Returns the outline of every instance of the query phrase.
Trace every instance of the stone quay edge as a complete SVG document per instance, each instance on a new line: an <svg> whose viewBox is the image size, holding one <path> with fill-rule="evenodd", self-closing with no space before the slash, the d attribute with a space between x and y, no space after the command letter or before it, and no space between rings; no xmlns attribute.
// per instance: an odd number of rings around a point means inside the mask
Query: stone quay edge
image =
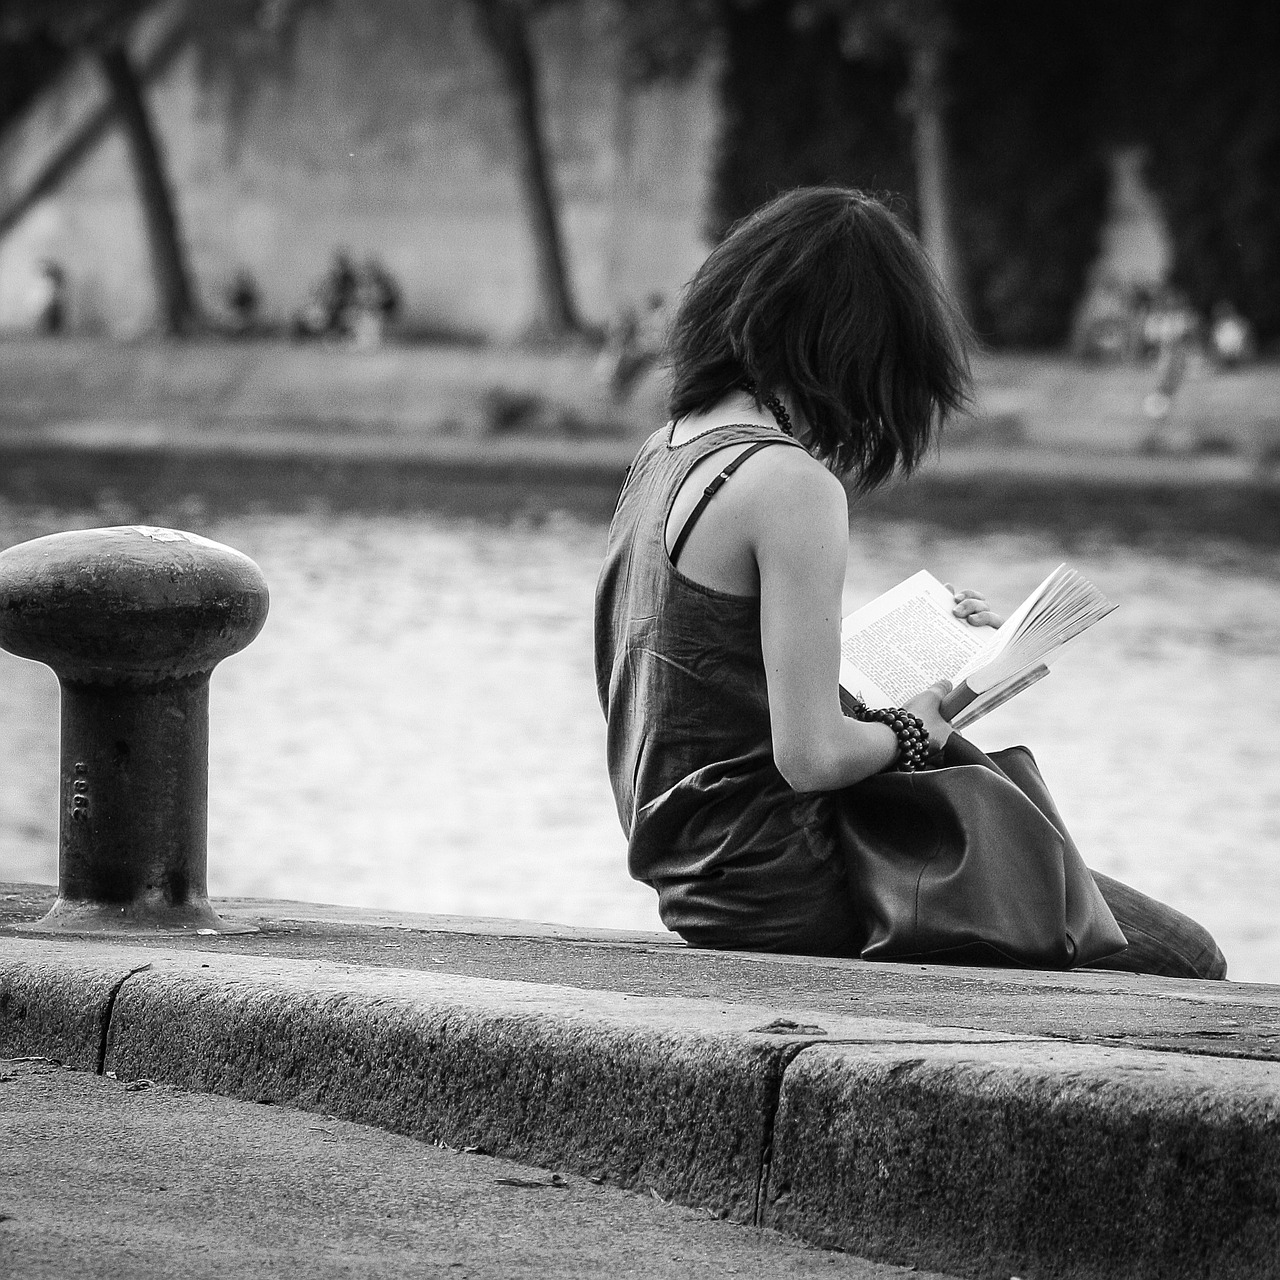
<svg viewBox="0 0 1280 1280"><path fill-rule="evenodd" d="M224 944L187 948L0 937L0 1055L41 1054L83 1069L322 1112L426 1139L606 1179L877 1259L973 1277L1272 1277L1280 1257L1280 1064L1273 1055L1224 1057L949 1025L940 1016L859 1017L801 998L662 995L308 958L235 953ZM1092 988L1113 1000L1127 984L1135 1001L1181 1001L1183 984L1110 975ZM1259 1010L1259 1026L1274 1024L1280 991L1241 988L1242 1006ZM1065 975L1019 975L1052 1001ZM555 949L590 941L580 930L575 937L539 935L536 945ZM1232 998L1232 984L1204 984L1207 1006ZM843 962L823 972L849 976L887 967ZM593 944L626 955L636 940L603 936ZM945 972L911 965L921 982L948 984ZM395 913L378 913L389 937ZM955 974L957 991L975 975Z"/></svg>

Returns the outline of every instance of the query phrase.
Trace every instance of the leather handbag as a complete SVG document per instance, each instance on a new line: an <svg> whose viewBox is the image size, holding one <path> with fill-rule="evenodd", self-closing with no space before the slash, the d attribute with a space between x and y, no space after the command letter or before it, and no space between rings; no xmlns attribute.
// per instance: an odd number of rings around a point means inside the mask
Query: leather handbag
<svg viewBox="0 0 1280 1280"><path fill-rule="evenodd" d="M988 755L955 733L948 740L940 765L911 773L881 773L841 792L837 809L837 839L844 849L851 895L864 925L862 958L870 960L912 960L1064 969L1098 960L1125 949L1127 942L1067 831L1029 749L1017 746Z"/></svg>

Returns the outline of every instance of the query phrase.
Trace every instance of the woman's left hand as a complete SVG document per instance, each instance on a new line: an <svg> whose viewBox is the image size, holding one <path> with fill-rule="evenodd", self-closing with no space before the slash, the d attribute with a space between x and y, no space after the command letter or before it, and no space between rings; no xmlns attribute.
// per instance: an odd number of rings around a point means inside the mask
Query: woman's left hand
<svg viewBox="0 0 1280 1280"><path fill-rule="evenodd" d="M981 593L967 589L956 589L949 583L945 585L947 590L951 591L956 602L953 612L956 617L966 619L970 625L997 628L1003 624L1004 619L992 611L986 599Z"/></svg>

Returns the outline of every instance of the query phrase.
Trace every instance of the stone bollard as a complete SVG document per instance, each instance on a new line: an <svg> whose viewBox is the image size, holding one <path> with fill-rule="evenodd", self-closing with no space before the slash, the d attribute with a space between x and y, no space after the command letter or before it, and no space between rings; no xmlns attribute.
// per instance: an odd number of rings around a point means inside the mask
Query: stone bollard
<svg viewBox="0 0 1280 1280"><path fill-rule="evenodd" d="M207 932L240 933L257 930L224 922L209 905L207 890L208 699L210 673L220 660L246 647L261 629L268 609L268 588L258 565L236 550L193 534L141 525L58 533L0 551L0 648L50 665L61 683L59 896L44 919L24 927L37 932L138 934Z"/></svg>

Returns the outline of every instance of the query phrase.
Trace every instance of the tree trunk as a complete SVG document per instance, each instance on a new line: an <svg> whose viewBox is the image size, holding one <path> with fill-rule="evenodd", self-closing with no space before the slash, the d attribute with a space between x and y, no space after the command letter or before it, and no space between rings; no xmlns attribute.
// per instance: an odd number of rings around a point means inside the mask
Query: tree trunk
<svg viewBox="0 0 1280 1280"><path fill-rule="evenodd" d="M955 242L942 76L942 50L932 43L917 43L910 51L911 88L910 97L913 122L913 157L921 220L921 238L943 282L959 306L965 308L965 294L962 268Z"/></svg>
<svg viewBox="0 0 1280 1280"><path fill-rule="evenodd" d="M497 57L509 92L518 161L519 179L529 221L535 270L537 312L532 328L538 337L557 339L582 332L568 277L558 205L548 160L548 150L544 136L540 89L525 20L518 0L476 0L482 26Z"/></svg>
<svg viewBox="0 0 1280 1280"><path fill-rule="evenodd" d="M144 218L163 330L174 337L190 331L197 321L195 299L178 225L178 216L159 143L140 82L123 44L112 42L97 50L97 59L111 90L114 104L128 144Z"/></svg>
<svg viewBox="0 0 1280 1280"><path fill-rule="evenodd" d="M611 128L611 151L610 216L606 275L611 316L616 318L629 301L627 287L631 253L636 240L636 195L634 187L633 158L635 135L635 115L632 89L627 77L627 68L624 64L625 48L619 40L620 56L616 67Z"/></svg>

